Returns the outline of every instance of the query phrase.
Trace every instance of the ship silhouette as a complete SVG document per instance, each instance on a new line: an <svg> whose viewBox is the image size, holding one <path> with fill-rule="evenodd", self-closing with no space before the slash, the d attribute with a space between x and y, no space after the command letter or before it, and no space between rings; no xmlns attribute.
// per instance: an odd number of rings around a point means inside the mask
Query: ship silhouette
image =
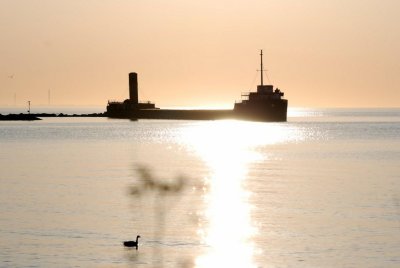
<svg viewBox="0 0 400 268"><path fill-rule="evenodd" d="M114 101L108 101L107 110L105 115L111 118L148 119L176 119L199 120L236 119L255 121L272 122L285 122L287 119L287 114L288 100L283 98L284 94L279 88L274 89L273 85L264 85L263 80L263 53L261 49L260 57L261 59L261 83L257 87L257 91L242 94L243 100L234 104L234 108L230 110L211 110L205 109L201 110L194 109L190 110L168 109L160 109L156 107L154 103L148 102L139 102L138 97L138 84L137 73L129 73L129 86L130 98L122 102Z"/></svg>

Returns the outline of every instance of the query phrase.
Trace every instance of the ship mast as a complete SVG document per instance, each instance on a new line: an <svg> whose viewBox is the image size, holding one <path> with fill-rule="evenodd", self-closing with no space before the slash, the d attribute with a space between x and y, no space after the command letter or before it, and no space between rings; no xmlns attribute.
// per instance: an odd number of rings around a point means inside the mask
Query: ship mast
<svg viewBox="0 0 400 268"><path fill-rule="evenodd" d="M260 54L261 60L261 86L263 86L263 53L262 49Z"/></svg>

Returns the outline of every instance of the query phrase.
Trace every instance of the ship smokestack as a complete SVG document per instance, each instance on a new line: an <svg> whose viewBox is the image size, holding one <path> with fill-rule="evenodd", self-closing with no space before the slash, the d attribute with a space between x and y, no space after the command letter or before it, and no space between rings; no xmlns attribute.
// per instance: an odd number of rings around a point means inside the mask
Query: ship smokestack
<svg viewBox="0 0 400 268"><path fill-rule="evenodd" d="M129 86L130 100L133 104L138 105L138 86L137 73L131 72L133 73L129 73Z"/></svg>
<svg viewBox="0 0 400 268"><path fill-rule="evenodd" d="M260 70L261 74L261 86L263 86L263 52L262 49L260 54L261 58L261 72Z"/></svg>

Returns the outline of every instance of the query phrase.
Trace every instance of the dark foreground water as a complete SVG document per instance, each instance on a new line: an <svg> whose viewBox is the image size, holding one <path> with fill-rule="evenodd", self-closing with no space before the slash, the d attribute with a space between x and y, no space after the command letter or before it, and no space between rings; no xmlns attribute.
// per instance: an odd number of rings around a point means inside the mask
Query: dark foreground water
<svg viewBox="0 0 400 268"><path fill-rule="evenodd" d="M288 123L259 123L232 121L111 120L104 118L50 118L33 122L0 122L0 267L400 267L400 109L291 110ZM179 191L157 191L148 186L146 191L139 191L144 179L137 170L144 168L161 183L174 183L177 176L183 176L184 187ZM122 248L122 241L135 238L137 234L141 235L139 250ZM136 187L136 195L129 195L129 187Z"/></svg>

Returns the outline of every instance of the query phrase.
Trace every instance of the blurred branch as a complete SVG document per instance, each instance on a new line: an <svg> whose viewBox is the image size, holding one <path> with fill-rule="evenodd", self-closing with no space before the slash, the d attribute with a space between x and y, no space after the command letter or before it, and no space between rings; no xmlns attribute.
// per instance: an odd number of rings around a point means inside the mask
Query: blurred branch
<svg viewBox="0 0 400 268"><path fill-rule="evenodd" d="M156 192L162 195L170 193L177 193L183 190L185 183L186 178L184 176L180 175L171 181L161 180L154 178L147 167L139 166L136 170L139 174L141 180L139 184L130 187L130 194L135 196L139 196L144 193L151 191Z"/></svg>

